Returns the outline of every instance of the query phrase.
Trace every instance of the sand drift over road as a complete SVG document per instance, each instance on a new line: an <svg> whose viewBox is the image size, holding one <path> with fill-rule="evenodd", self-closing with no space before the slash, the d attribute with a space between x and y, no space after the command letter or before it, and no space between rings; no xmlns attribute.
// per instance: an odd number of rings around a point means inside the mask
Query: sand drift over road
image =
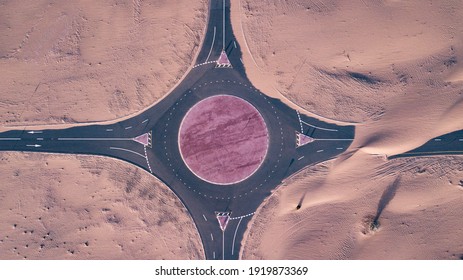
<svg viewBox="0 0 463 280"><path fill-rule="evenodd" d="M179 146L183 159L190 170L203 180L215 184L228 185L240 182L251 176L261 165L266 155L268 148L268 131L263 118L256 108L241 98L228 95L217 95L202 100L189 110L182 122L179 134Z"/></svg>

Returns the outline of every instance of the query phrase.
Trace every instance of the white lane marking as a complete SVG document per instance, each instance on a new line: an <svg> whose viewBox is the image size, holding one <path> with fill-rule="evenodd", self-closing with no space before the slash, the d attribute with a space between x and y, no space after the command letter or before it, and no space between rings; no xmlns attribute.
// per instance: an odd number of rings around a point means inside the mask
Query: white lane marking
<svg viewBox="0 0 463 280"><path fill-rule="evenodd" d="M214 44L215 40L216 32L216 26L214 26L214 30L213 39L209 53L205 61L206 64L210 56L213 49Z"/></svg>
<svg viewBox="0 0 463 280"><path fill-rule="evenodd" d="M203 213L203 217L206 222L207 220L207 219L205 215Z"/></svg>
<svg viewBox="0 0 463 280"><path fill-rule="evenodd" d="M18 141L22 139L20 138L0 138L0 140L5 141Z"/></svg>
<svg viewBox="0 0 463 280"><path fill-rule="evenodd" d="M215 250L213 253L213 259L217 258L216 257L215 254Z"/></svg>
<svg viewBox="0 0 463 280"><path fill-rule="evenodd" d="M132 141L132 138L57 138L57 140L62 141L125 141L129 140Z"/></svg>
<svg viewBox="0 0 463 280"><path fill-rule="evenodd" d="M225 50L225 0L223 0L223 50Z"/></svg>
<svg viewBox="0 0 463 280"><path fill-rule="evenodd" d="M214 239L212 233L209 235L211 236L211 240L214 241Z"/></svg>
<svg viewBox="0 0 463 280"><path fill-rule="evenodd" d="M33 134L38 133L42 133L42 131L29 131L26 133Z"/></svg>
<svg viewBox="0 0 463 280"><path fill-rule="evenodd" d="M298 161L304 158L306 156L302 156L298 158Z"/></svg>
<svg viewBox="0 0 463 280"><path fill-rule="evenodd" d="M335 149L339 150L343 150L343 148L342 147L338 147Z"/></svg>
<svg viewBox="0 0 463 280"><path fill-rule="evenodd" d="M113 131L113 129L106 129L106 131L111 132L109 131Z"/></svg>
<svg viewBox="0 0 463 280"><path fill-rule="evenodd" d="M149 119L144 119L146 120L142 121L142 123L146 123Z"/></svg>
<svg viewBox="0 0 463 280"><path fill-rule="evenodd" d="M222 258L223 256L222 260L224 260L225 251L224 250L224 231L222 231Z"/></svg>
<svg viewBox="0 0 463 280"><path fill-rule="evenodd" d="M303 133L303 127L302 122L299 111L296 110L299 122L300 123L301 133Z"/></svg>
<svg viewBox="0 0 463 280"><path fill-rule="evenodd" d="M434 139L434 141L441 141L443 139L436 138L438 139Z"/></svg>
<svg viewBox="0 0 463 280"><path fill-rule="evenodd" d="M325 150L321 149L323 150L318 150L317 153L323 152Z"/></svg>
<svg viewBox="0 0 463 280"><path fill-rule="evenodd" d="M202 63L201 63L194 66L192 67L194 68L204 65L210 64L213 63L217 63L217 61L210 61Z"/></svg>
<svg viewBox="0 0 463 280"><path fill-rule="evenodd" d="M144 149L145 157L148 167L151 173L153 173L151 168L150 163L148 158L146 146L144 144Z"/></svg>
<svg viewBox="0 0 463 280"><path fill-rule="evenodd" d="M342 139L344 138L336 139L326 139L318 138L314 138L315 141L352 141L355 139Z"/></svg>
<svg viewBox="0 0 463 280"><path fill-rule="evenodd" d="M42 138L37 138L37 140L42 141L44 139Z"/></svg>
<svg viewBox="0 0 463 280"><path fill-rule="evenodd" d="M130 150L122 148L114 147L110 147L110 149L115 150L120 150L132 153L144 158L145 158L145 156L137 152Z"/></svg>
<svg viewBox="0 0 463 280"><path fill-rule="evenodd" d="M459 141L463 141L463 139L459 139Z"/></svg>
<svg viewBox="0 0 463 280"><path fill-rule="evenodd" d="M256 213L254 212L244 215L236 217L233 217L229 219L232 220L243 218L254 215Z"/></svg>
<svg viewBox="0 0 463 280"><path fill-rule="evenodd" d="M132 126L129 126L124 128L127 129L125 130L130 129L132 128Z"/></svg>
<svg viewBox="0 0 463 280"><path fill-rule="evenodd" d="M28 147L33 147L38 148L36 147L41 147L41 145L35 144L33 145L25 145Z"/></svg>
<svg viewBox="0 0 463 280"><path fill-rule="evenodd" d="M339 131L336 129L331 129L319 127L308 123L304 121L301 122L307 125L318 129L319 129L327 131Z"/></svg>
<svg viewBox="0 0 463 280"><path fill-rule="evenodd" d="M234 47L237 48L236 41L234 41Z"/></svg>
<svg viewBox="0 0 463 280"><path fill-rule="evenodd" d="M234 246L237 232L241 222L243 218L244 217L241 217L235 230L235 231L232 244L232 251L231 253L233 256L234 252Z"/></svg>

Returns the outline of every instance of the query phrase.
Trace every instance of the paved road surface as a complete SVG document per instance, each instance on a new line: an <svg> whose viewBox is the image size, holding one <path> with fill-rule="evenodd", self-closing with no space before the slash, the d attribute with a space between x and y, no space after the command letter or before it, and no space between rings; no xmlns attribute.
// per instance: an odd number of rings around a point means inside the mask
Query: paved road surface
<svg viewBox="0 0 463 280"><path fill-rule="evenodd" d="M388 157L390 159L404 157L426 156L445 155L450 155L463 154L463 130L459 130L451 133L446 134L430 140L423 145L417 148L402 154L400 154Z"/></svg>

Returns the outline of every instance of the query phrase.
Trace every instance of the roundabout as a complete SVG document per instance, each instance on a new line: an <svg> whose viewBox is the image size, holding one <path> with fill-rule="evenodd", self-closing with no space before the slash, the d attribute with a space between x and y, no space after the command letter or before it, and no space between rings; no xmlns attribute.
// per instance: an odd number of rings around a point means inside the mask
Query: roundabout
<svg viewBox="0 0 463 280"><path fill-rule="evenodd" d="M265 186L276 174L283 175L287 169L283 159L290 156L286 149L293 150L293 145L287 143L293 138L292 129L284 126L280 114L269 98L247 83L239 79L211 79L191 85L166 112L153 129L153 135L154 151L158 150L158 156L167 164L167 168L182 189L193 193L201 198L233 204L255 193L268 192Z"/></svg>

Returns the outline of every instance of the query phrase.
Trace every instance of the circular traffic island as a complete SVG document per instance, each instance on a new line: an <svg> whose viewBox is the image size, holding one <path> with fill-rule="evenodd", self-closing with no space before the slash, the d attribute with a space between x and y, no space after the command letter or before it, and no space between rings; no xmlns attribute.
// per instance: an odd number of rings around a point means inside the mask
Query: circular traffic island
<svg viewBox="0 0 463 280"><path fill-rule="evenodd" d="M201 179L212 184L225 185L235 184L245 180L257 171L263 162L267 153L269 142L268 130L263 117L253 105L239 97L228 95L216 95L202 100L193 106L186 114L181 123L178 138L180 153L184 162L191 172Z"/></svg>

